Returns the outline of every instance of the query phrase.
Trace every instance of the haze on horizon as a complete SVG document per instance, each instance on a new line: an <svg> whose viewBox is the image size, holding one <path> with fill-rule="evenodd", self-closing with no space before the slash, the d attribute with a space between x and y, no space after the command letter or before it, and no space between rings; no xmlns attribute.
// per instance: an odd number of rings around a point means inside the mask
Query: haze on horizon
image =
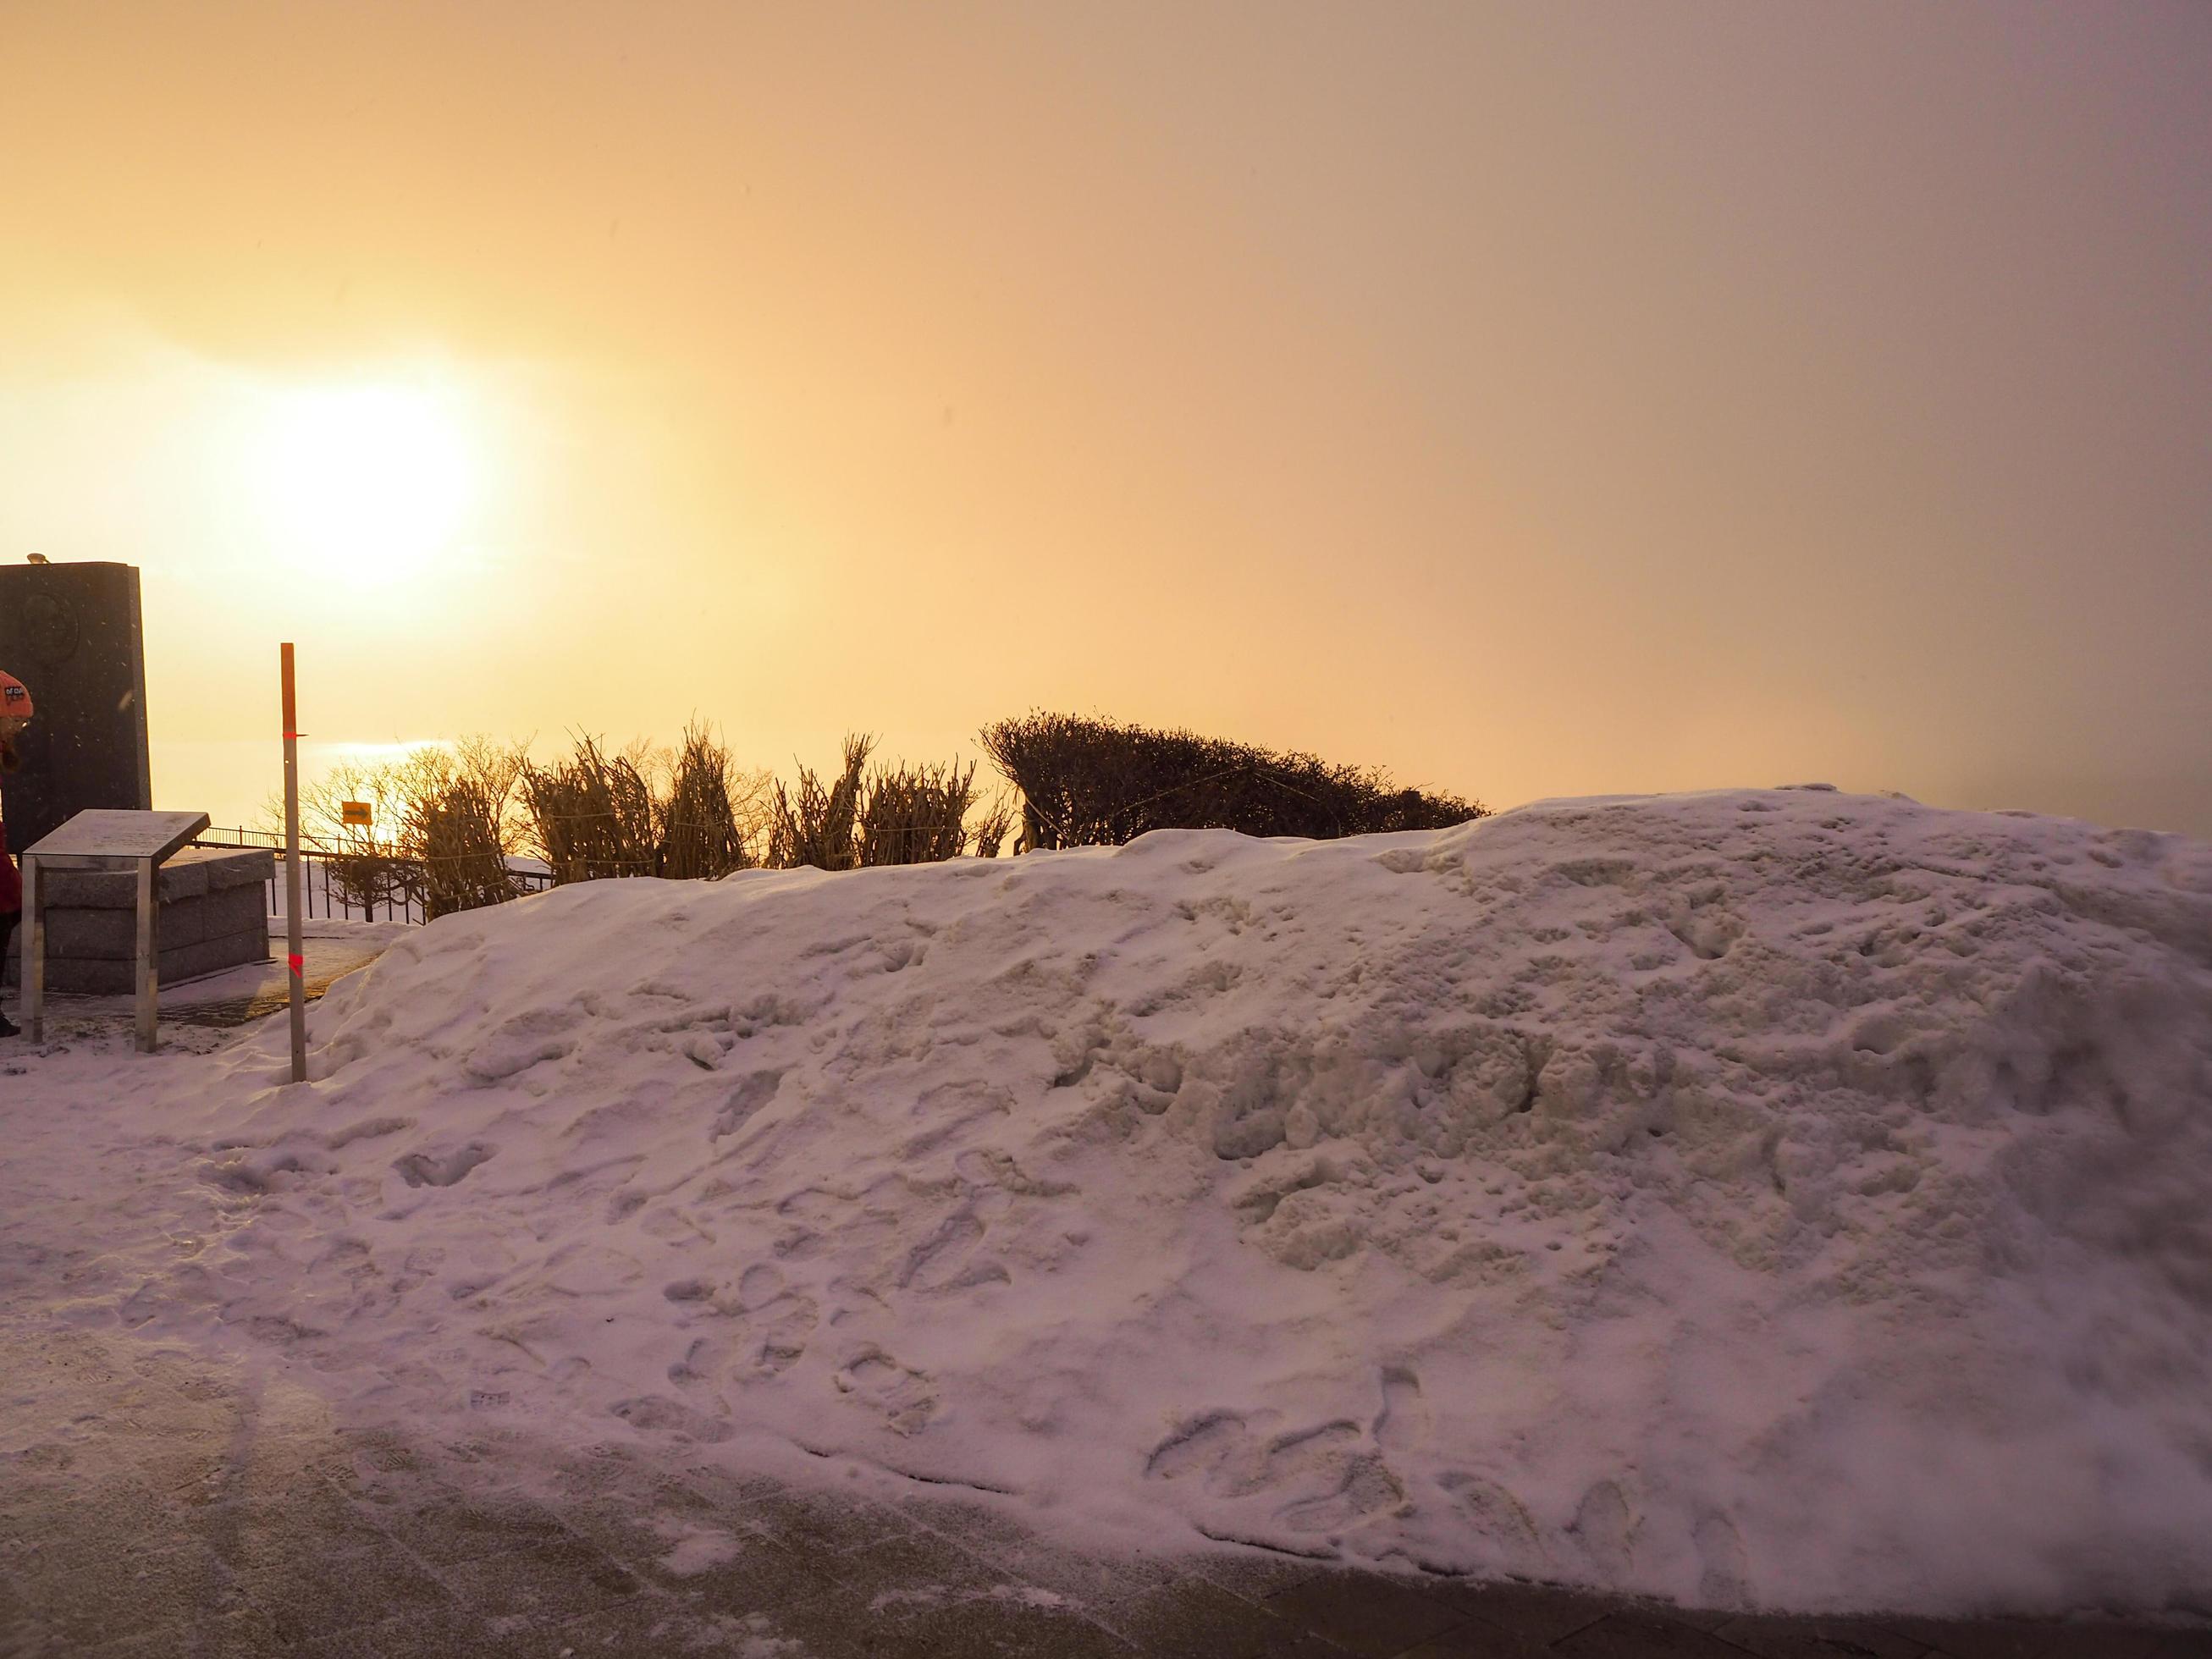
<svg viewBox="0 0 2212 1659"><path fill-rule="evenodd" d="M35 4L0 0L0 558L125 559L143 568L157 797L237 820L276 782L275 644L299 641L306 724L325 745L583 730L666 740L696 712L756 764L825 763L848 727L915 759L952 753L987 720L1044 705L1310 750L1505 805L1541 796L1811 781L2212 834L2212 7L2122 4L950 6Z"/></svg>

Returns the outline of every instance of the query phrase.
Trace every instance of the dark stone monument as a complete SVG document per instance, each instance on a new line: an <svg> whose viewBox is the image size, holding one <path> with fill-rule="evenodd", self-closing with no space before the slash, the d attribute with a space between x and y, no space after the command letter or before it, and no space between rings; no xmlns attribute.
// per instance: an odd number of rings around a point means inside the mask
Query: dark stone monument
<svg viewBox="0 0 2212 1659"><path fill-rule="evenodd" d="M19 743L22 769L0 778L0 809L12 847L26 848L84 809L148 810L152 807L138 569L120 562L0 565L0 665L28 686L38 713Z"/></svg>

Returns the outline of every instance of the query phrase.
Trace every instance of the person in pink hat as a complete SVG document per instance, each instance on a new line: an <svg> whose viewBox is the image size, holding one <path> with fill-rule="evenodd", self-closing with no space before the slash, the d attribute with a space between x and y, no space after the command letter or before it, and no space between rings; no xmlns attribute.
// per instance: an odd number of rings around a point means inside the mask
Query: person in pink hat
<svg viewBox="0 0 2212 1659"><path fill-rule="evenodd" d="M29 691L18 678L0 671L0 770L13 771L21 764L15 741L35 712ZM4 962L21 909L21 878L9 849L4 822L0 822L0 962ZM17 1028L0 1012L0 1040L17 1035Z"/></svg>

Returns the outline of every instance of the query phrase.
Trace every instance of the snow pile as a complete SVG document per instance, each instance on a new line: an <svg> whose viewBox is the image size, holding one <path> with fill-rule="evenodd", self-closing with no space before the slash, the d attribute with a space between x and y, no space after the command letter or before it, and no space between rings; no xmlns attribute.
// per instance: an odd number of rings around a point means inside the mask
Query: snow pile
<svg viewBox="0 0 2212 1659"><path fill-rule="evenodd" d="M394 1412L484 1407L681 1443L738 1463L779 1446L1019 1494L1042 1520L1094 1542L1233 1537L1302 1551L1792 1608L2146 1607L2212 1598L2212 850L2185 840L1807 790L1545 803L1453 831L1320 843L1158 833L1127 848L850 874L751 873L716 884L599 883L420 929L318 1009L311 1088L270 1088L282 1024L228 1056L224 1082L169 1109L210 1180L245 1196L229 1244L161 1292L169 1310L205 1307Z"/></svg>

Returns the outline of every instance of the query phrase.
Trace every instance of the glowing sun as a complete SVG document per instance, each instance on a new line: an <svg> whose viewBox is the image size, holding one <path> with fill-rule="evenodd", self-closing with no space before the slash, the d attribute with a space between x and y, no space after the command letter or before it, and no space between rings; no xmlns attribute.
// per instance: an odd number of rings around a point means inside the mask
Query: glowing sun
<svg viewBox="0 0 2212 1659"><path fill-rule="evenodd" d="M289 391L278 395L254 466L273 536L280 548L302 556L319 570L365 586L382 586L414 574L453 545L465 526L478 489L478 457L472 431L455 397L432 388L403 385L366 385Z"/></svg>

